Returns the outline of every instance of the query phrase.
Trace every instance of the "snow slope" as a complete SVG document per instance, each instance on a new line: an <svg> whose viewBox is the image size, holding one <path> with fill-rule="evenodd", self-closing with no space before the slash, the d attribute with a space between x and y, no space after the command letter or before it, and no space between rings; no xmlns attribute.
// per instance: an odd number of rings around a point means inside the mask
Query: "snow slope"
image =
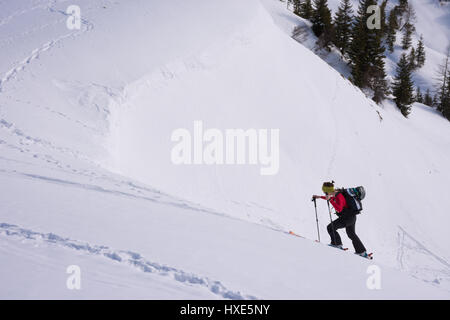
<svg viewBox="0 0 450 320"><path fill-rule="evenodd" d="M448 122L419 104L407 121L392 106L378 107L327 64L280 29L265 1L148 1L41 1L1 2L0 31L0 256L5 263L0 266L1 298L262 298L266 299L331 298L449 298L450 268L445 200L435 196L443 190L450 174L448 169L450 137ZM207 128L280 128L280 171L275 176L261 176L257 166L175 166L170 160L172 131L178 128L192 129L194 120L202 120ZM364 212L358 220L358 232L382 269L382 290L369 290L366 285L368 261L310 241L316 237L314 212L309 198L320 191L321 182L333 178L340 185L364 185L368 191ZM66 290L66 266L76 264L82 268L82 291ZM74 2L80 6L83 19L81 30L67 30L65 9ZM324 203L318 203L323 240L328 217ZM309 239L302 239L285 234L292 229Z"/></svg>

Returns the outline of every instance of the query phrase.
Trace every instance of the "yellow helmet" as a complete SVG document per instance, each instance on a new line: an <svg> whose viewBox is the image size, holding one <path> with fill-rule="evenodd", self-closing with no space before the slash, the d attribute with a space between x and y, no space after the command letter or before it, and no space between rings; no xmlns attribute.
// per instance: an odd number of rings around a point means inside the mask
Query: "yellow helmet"
<svg viewBox="0 0 450 320"><path fill-rule="evenodd" d="M324 182L322 187L322 191L327 194L332 193L335 191L334 185L334 181L330 182Z"/></svg>

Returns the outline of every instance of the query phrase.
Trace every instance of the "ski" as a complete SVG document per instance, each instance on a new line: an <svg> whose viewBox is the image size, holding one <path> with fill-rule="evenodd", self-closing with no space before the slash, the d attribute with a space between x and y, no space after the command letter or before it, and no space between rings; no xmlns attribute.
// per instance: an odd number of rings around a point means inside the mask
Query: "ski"
<svg viewBox="0 0 450 320"><path fill-rule="evenodd" d="M328 245L328 246L338 249L345 251L349 250L348 249L348 248L341 247L329 244Z"/></svg>
<svg viewBox="0 0 450 320"><path fill-rule="evenodd" d="M348 251L349 249L350 248L341 247L330 244L326 245L333 248L339 249L343 251ZM369 253L365 256L360 254L355 253L355 254L367 259L372 260L373 260L373 253ZM305 239L306 239L305 237L301 236L294 232L292 231L288 231L290 232L285 232L288 234ZM320 243L318 240L314 240L315 242Z"/></svg>
<svg viewBox="0 0 450 320"><path fill-rule="evenodd" d="M305 238L297 234L292 231L289 231L289 234L297 237L303 238Z"/></svg>

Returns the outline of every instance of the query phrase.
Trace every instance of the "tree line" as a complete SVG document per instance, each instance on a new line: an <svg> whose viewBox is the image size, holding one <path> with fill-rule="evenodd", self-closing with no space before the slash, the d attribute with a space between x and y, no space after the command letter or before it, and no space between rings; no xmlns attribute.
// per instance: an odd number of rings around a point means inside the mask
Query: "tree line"
<svg viewBox="0 0 450 320"><path fill-rule="evenodd" d="M412 37L415 31L416 16L413 6L406 0L399 0L399 4L386 13L387 0L360 0L356 12L353 11L351 0L341 0L337 11L333 17L326 0L287 0L292 6L294 13L312 23L312 30L318 38L317 46L331 50L332 46L336 47L351 67L351 75L350 80L357 86L364 89L370 89L374 101L379 103L389 95L393 95L395 103L406 118L410 112L411 104L416 101L435 107L450 121L450 74L448 53L445 65L439 75L439 88L433 98L429 90L423 95L419 87L415 88L411 77L415 71L424 66L426 58L423 36L421 35L416 47L412 46ZM387 82L385 68L385 54L395 52L398 33L401 37L401 45L397 49L402 51L396 67L396 73L392 83ZM379 24L374 26L370 24L374 21L374 11L372 6L377 6L379 15Z"/></svg>

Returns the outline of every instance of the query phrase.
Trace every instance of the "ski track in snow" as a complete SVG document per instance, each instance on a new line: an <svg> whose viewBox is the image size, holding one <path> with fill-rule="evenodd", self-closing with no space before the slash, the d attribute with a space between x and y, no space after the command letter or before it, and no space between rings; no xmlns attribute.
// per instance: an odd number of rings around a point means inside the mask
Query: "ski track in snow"
<svg viewBox="0 0 450 320"><path fill-rule="evenodd" d="M200 286L225 299L241 300L246 299L257 299L256 297L228 289L220 281L214 280L178 269L154 262L146 259L140 254L135 252L124 250L117 250L104 246L91 244L65 238L52 233L41 233L26 229L7 223L0 223L0 235L14 237L24 241L30 241L34 244L44 243L79 251L88 254L102 256L110 260L120 263L129 265L143 272L156 274L162 276L166 276L176 281L190 285Z"/></svg>
<svg viewBox="0 0 450 320"><path fill-rule="evenodd" d="M68 154L75 158L78 158L87 162L92 163L92 161L87 157L83 155L79 152L68 148L62 147L57 146L50 142L42 139L33 137L27 134L22 130L12 123L0 118L0 128L6 131L10 134L22 140L21 144L27 145L31 144L35 144L44 147L46 147L64 154ZM31 150L21 150L21 152L29 151Z"/></svg>
<svg viewBox="0 0 450 320"><path fill-rule="evenodd" d="M401 262L402 258L402 254L404 247L404 238L406 237L413 241L418 247L419 248L425 252L430 256L434 258L442 264L449 269L450 269L450 265L446 260L441 257L438 256L429 250L421 243L404 230L402 227L398 226L400 231L402 232L402 240L400 244L399 254L399 261Z"/></svg>
<svg viewBox="0 0 450 320"><path fill-rule="evenodd" d="M56 110L53 109L47 106L42 106L38 104L34 104L33 107L42 109L43 110L47 112L58 116L59 117L71 122L75 123L92 132L98 135L102 134L101 129L98 128L93 126L88 125L77 119L75 119L64 113L60 111ZM31 102L24 101L20 99L14 97L14 101L20 103L24 105L31 105ZM4 119L0 119L0 122L5 121Z"/></svg>
<svg viewBox="0 0 450 320"><path fill-rule="evenodd" d="M21 176L30 179L93 191L142 200L215 215L241 221L247 221L226 213L209 208L197 203L178 198L154 188L142 185L136 182L125 179L119 179L109 174L99 174L95 171L76 168L64 159L59 159L55 158L56 155L65 156L80 160L96 167L99 166L89 158L78 151L63 147L58 146L49 141L33 137L27 134L12 123L0 118L0 129L11 136L19 140L16 142L0 139L0 146L8 148L17 152L23 156L28 156L32 162L28 162L21 160L1 157L0 159L13 162L24 163L28 165L36 165L36 160L41 160L45 165L51 165L47 168L58 173L62 172L74 175L75 179L83 178L95 179L96 183L84 183L68 179L42 175L29 172L22 172L18 170L8 170L0 169L0 173L10 175ZM252 202L243 203L235 201L230 201L235 205L256 209L263 210L271 212L273 209L261 206L259 204ZM263 220L260 219L256 224L275 230L285 232L286 230L267 219ZM49 149L56 152L51 155L47 152L41 152Z"/></svg>
<svg viewBox="0 0 450 320"><path fill-rule="evenodd" d="M19 10L16 11L11 14L0 20L0 27L8 23L13 20L13 19L18 17L29 12L37 9L44 8L47 6L45 5L39 4L27 9Z"/></svg>
<svg viewBox="0 0 450 320"><path fill-rule="evenodd" d="M130 180L119 179L109 174L99 174L91 170L79 169L70 164L65 160L55 158L55 155L68 156L96 166L98 165L81 153L77 151L63 147L59 147L48 141L30 136L25 133L12 123L0 118L0 129L19 140L15 143L11 141L0 139L0 146L6 147L30 158L31 162L8 158L1 158L3 160L36 165L35 161L40 160L47 165L50 165L49 169L53 171L67 173L73 175L77 178L85 177L97 180L96 183L84 183L68 179L23 172L16 170L0 170L2 174L17 175L31 179L57 184L69 187L74 187L82 189L153 202L157 203L215 215L232 219L243 221L244 220L229 214L205 207L200 204L192 202L176 197L172 196L157 189L142 185ZM244 206L269 211L274 209L263 207L255 203L245 203L234 202L235 205ZM283 228L277 225L275 229L274 226L270 221L264 221L260 220L258 224L279 231ZM48 152L42 153L46 148L57 152L51 155ZM34 146L39 147L34 151Z"/></svg>
<svg viewBox="0 0 450 320"><path fill-rule="evenodd" d="M428 282L450 291L450 264L444 258L439 256L432 252L400 226L398 226L399 230L398 237L398 243L399 245L397 253L397 262L400 269L405 271L414 277L426 282ZM419 256L421 255L425 256L429 261L426 267L419 265L409 265L408 261L411 256ZM445 285L441 285L444 281Z"/></svg>
<svg viewBox="0 0 450 320"><path fill-rule="evenodd" d="M331 112L334 122L334 127L335 131L334 138L332 153L330 161L327 170L327 177L330 177L336 159L339 142L338 133L339 133L338 126L338 120L337 120L334 108L334 104L336 99L339 88L339 80L337 76L336 77L335 91L332 99L330 104L331 108Z"/></svg>

